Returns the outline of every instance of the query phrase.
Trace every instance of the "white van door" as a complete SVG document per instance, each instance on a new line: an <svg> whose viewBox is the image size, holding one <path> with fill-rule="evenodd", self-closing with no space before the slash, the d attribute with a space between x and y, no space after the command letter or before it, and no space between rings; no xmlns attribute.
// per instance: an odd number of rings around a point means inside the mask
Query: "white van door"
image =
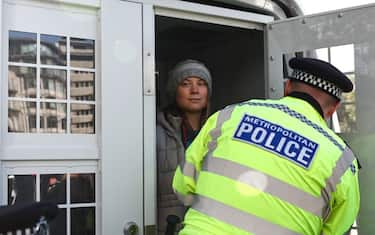
<svg viewBox="0 0 375 235"><path fill-rule="evenodd" d="M143 89L142 85L143 81L142 18L142 4L125 1L111 0L106 0L102 2L101 15L101 34L102 46L101 50L102 74L102 123L101 163L102 177L102 234L127 234L131 235L142 234L143 222Z"/></svg>
<svg viewBox="0 0 375 235"><path fill-rule="evenodd" d="M100 229L100 174L99 165L101 157L99 149L99 142L101 131L100 116L100 66L99 61L100 49L97 23L100 4L96 1L87 2L69 1L40 1L6 0L0 2L1 39L0 126L0 184L1 190L0 203L9 205L39 201L53 201L59 205L59 213L56 219L50 223L51 234L71 235L76 234L101 234Z"/></svg>
<svg viewBox="0 0 375 235"><path fill-rule="evenodd" d="M358 234L371 234L375 230L375 226L372 220L375 208L373 201L375 190L372 184L375 174L369 167L375 164L373 156L375 149L375 124L373 120L375 112L375 91L375 45L374 41L375 35L375 4L340 10L309 16L303 16L275 22L269 24L266 31L267 43L267 56L268 66L267 71L269 86L269 97L276 98L283 96L283 80L289 71L286 66L290 58L295 56L316 57L330 62L346 74L355 84L355 91L343 97L341 106L331 120L331 125L334 131L340 134L350 145L362 164L363 168L360 172L361 208L358 220Z"/></svg>
<svg viewBox="0 0 375 235"><path fill-rule="evenodd" d="M5 0L0 2L1 51L0 118L0 203L8 205L36 201L52 201L58 203L60 214L51 224L51 234L71 235L86 234L94 235L127 234L143 234L143 127L142 4L127 1L113 0L90 0L86 1L74 0L48 1L40 0Z"/></svg>

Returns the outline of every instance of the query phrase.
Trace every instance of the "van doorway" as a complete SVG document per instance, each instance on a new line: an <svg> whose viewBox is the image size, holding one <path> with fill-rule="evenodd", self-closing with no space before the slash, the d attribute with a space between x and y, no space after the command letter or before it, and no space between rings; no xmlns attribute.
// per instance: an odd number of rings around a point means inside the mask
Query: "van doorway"
<svg viewBox="0 0 375 235"><path fill-rule="evenodd" d="M157 73L156 90L156 101L158 111L162 111L168 104L166 88L169 72L178 62L191 59L203 62L211 72L212 80L212 95L210 101L210 114L230 104L248 100L252 98L266 98L266 88L264 51L264 33L260 30L221 25L163 16L155 16L155 64ZM185 135L184 128L175 126L175 133L161 134L157 132L157 154L158 176L158 196L161 200L160 205L163 209L158 212L159 216L166 217L170 205L177 203L172 190L165 185L172 179L179 160L184 158L183 153L187 145L185 141L181 141ZM162 228L158 228L159 234L163 234L165 221L163 218L158 218L159 224Z"/></svg>
<svg viewBox="0 0 375 235"><path fill-rule="evenodd" d="M211 73L213 90L211 100L211 112L215 112L229 104L247 100L251 98L264 98L266 95L266 90L264 56L264 35L262 30L247 29L194 21L161 16L156 16L155 25L156 69L158 73L157 84L157 108L160 109L166 105L165 88L168 77L168 71L172 69L174 65L180 61L187 59L194 59L203 62L209 69Z"/></svg>

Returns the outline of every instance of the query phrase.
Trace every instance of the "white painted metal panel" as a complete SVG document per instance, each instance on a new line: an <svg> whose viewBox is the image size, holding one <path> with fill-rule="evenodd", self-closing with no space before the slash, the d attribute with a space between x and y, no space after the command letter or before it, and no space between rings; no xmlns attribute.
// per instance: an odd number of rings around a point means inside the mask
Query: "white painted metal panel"
<svg viewBox="0 0 375 235"><path fill-rule="evenodd" d="M266 32L268 56L267 60L269 65L268 72L269 86L270 84L269 96L275 98L283 96L282 61L282 54L305 50L330 46L341 45L350 43L367 41L374 37L374 27L372 23L375 16L374 5L368 5L364 7L358 7L307 16L302 16L274 22L269 24Z"/></svg>
<svg viewBox="0 0 375 235"><path fill-rule="evenodd" d="M3 136L1 133L3 133L3 126L1 123L3 123L3 118L5 118L3 111L4 111L1 107L0 109L0 146L4 145L3 144ZM3 32L3 1L0 1L0 32ZM3 74L3 66L1 66L3 63L3 57L4 56L0 55L0 74ZM3 52L4 54L2 44L3 46L3 38L4 37L0 36L0 51L1 55ZM2 82L0 80L0 100L2 99L3 95L3 90L1 87ZM0 178L0 189L3 189L4 185L2 178ZM3 202L4 200L3 194L0 194L0 202ZM3 162L0 159L0 169L2 169Z"/></svg>
<svg viewBox="0 0 375 235"><path fill-rule="evenodd" d="M101 163L102 185L102 229L101 234L122 234L124 226L128 221L137 223L142 235L143 221L143 100L142 80L143 75L142 58L142 4L115 0L106 0L102 3L101 16L101 38L102 46L101 50L102 78L102 123L101 150L102 158Z"/></svg>
<svg viewBox="0 0 375 235"><path fill-rule="evenodd" d="M156 196L157 183L156 176L157 178L156 151L156 111L155 62L155 18L153 6L148 4L143 4L143 37L144 85L144 128L143 126L144 137L144 175L144 226L151 230L156 223L156 202L157 194Z"/></svg>
<svg viewBox="0 0 375 235"><path fill-rule="evenodd" d="M155 8L155 14L158 15L177 18L198 21L202 22L226 25L236 27L247 28L254 29L263 30L263 24L273 21L274 18L271 16L229 9L188 2L171 0L147 0L143 2L154 4Z"/></svg>
<svg viewBox="0 0 375 235"><path fill-rule="evenodd" d="M203 4L193 3L184 1L174 0L133 0L135 1L154 5L157 13L161 9L168 9L173 10L177 13L180 11L184 12L197 13L204 15L217 16L215 17L225 18L242 21L262 23L266 23L272 21L273 17L262 14L251 13L219 7L211 6Z"/></svg>

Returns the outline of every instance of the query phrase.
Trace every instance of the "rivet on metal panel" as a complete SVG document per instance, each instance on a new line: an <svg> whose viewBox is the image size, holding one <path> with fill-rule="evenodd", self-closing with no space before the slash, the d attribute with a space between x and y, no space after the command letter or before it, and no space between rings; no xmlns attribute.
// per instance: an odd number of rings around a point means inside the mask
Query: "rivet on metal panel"
<svg viewBox="0 0 375 235"><path fill-rule="evenodd" d="M342 18L344 14L341 12L338 14L338 18Z"/></svg>
<svg viewBox="0 0 375 235"><path fill-rule="evenodd" d="M274 61L274 57L272 56L270 56L270 61Z"/></svg>
<svg viewBox="0 0 375 235"><path fill-rule="evenodd" d="M306 19L302 19L302 24L306 24Z"/></svg>

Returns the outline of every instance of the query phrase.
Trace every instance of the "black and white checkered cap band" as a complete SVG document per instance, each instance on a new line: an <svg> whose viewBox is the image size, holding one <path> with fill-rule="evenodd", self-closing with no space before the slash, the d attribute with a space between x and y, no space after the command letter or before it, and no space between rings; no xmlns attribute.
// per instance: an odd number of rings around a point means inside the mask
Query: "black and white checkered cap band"
<svg viewBox="0 0 375 235"><path fill-rule="evenodd" d="M342 92L342 90L338 87L332 83L328 81L303 71L298 70L294 70L292 74L292 78L299 80L308 84L310 84L323 90L339 99L340 99Z"/></svg>

